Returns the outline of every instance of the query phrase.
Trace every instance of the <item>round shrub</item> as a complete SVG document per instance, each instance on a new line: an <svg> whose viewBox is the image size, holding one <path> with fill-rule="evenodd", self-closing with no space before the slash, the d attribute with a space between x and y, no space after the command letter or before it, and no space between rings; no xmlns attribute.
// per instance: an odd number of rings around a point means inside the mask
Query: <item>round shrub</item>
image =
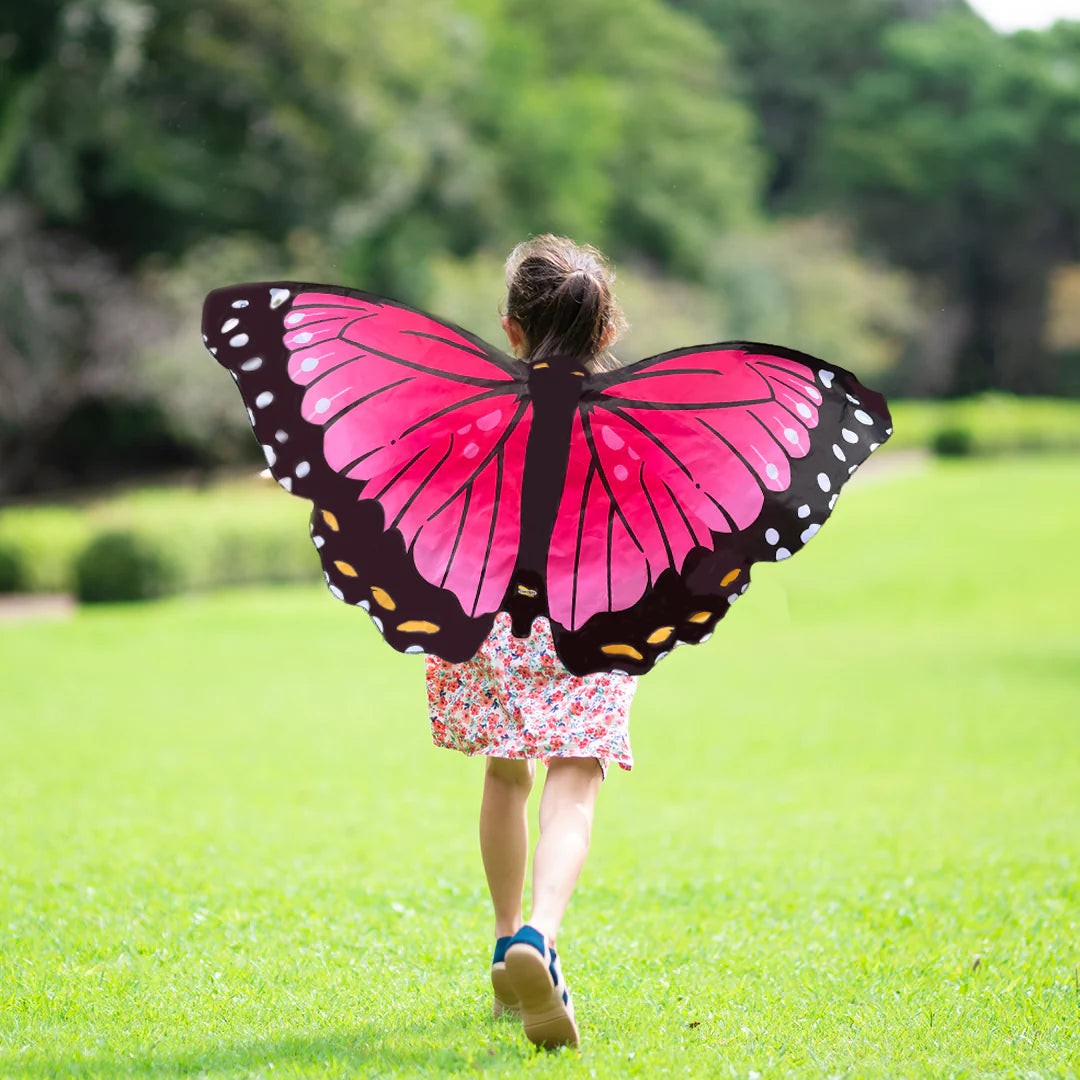
<svg viewBox="0 0 1080 1080"><path fill-rule="evenodd" d="M973 436L969 429L959 426L947 426L935 432L931 440L931 449L934 454L943 457L962 457L971 455L975 449Z"/></svg>
<svg viewBox="0 0 1080 1080"><path fill-rule="evenodd" d="M19 549L7 544L0 544L0 594L17 592L26 588L27 576L23 554Z"/></svg>
<svg viewBox="0 0 1080 1080"><path fill-rule="evenodd" d="M76 557L74 568L75 591L80 603L99 603L147 599L163 595L173 590L177 583L176 569L170 560L146 539L125 531L113 531L99 535L87 544Z"/></svg>

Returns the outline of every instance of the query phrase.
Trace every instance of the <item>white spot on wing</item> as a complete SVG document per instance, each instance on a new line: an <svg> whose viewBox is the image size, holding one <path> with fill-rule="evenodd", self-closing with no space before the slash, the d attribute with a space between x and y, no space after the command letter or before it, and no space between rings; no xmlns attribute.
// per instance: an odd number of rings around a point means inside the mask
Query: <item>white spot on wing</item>
<svg viewBox="0 0 1080 1080"><path fill-rule="evenodd" d="M828 492L831 488L831 483L830 479L826 473L820 472L817 477L817 481L820 488L823 492Z"/></svg>
<svg viewBox="0 0 1080 1080"><path fill-rule="evenodd" d="M287 476L277 480L281 487L287 491L291 492L292 488L292 478Z"/></svg>
<svg viewBox="0 0 1080 1080"><path fill-rule="evenodd" d="M255 400L256 407L260 408L264 408L270 405L274 400L274 396L272 392L267 390L260 393Z"/></svg>
<svg viewBox="0 0 1080 1080"><path fill-rule="evenodd" d="M278 288L270 288L270 308L275 309L283 304L289 297L289 290Z"/></svg>
<svg viewBox="0 0 1080 1080"><path fill-rule="evenodd" d="M263 362L261 357L254 357L242 363L240 366L243 371L248 372L256 370L260 368Z"/></svg>
<svg viewBox="0 0 1080 1080"><path fill-rule="evenodd" d="M770 528L766 530L765 537L766 541L773 546L779 542L779 532L774 528Z"/></svg>
<svg viewBox="0 0 1080 1080"><path fill-rule="evenodd" d="M275 434L275 439L280 443L285 443L288 439L288 434L284 429L279 429Z"/></svg>
<svg viewBox="0 0 1080 1080"><path fill-rule="evenodd" d="M477 420L476 423L477 428L482 431L488 431L492 429L496 426L502 415L502 411L497 409Z"/></svg>
<svg viewBox="0 0 1080 1080"><path fill-rule="evenodd" d="M816 523L812 523L800 534L800 538L804 544L819 531L820 525Z"/></svg>
<svg viewBox="0 0 1080 1080"><path fill-rule="evenodd" d="M607 446L614 450L620 450L625 444L624 440L608 425L604 425L601 430L602 437Z"/></svg>
<svg viewBox="0 0 1080 1080"><path fill-rule="evenodd" d="M872 425L872 418L864 410L859 409L854 412L855 418L861 423L865 425Z"/></svg>
<svg viewBox="0 0 1080 1080"><path fill-rule="evenodd" d="M301 461L297 465L294 471L296 476L300 478L306 477L309 473L311 467L309 462L305 461Z"/></svg>
<svg viewBox="0 0 1080 1080"><path fill-rule="evenodd" d="M823 369L818 372L819 379L826 388L830 388L835 377L835 373L827 369Z"/></svg>
<svg viewBox="0 0 1080 1080"><path fill-rule="evenodd" d="M245 308L249 306L249 301L245 299L235 300L237 301L232 302L231 307L235 309L241 309Z"/></svg>
<svg viewBox="0 0 1080 1080"><path fill-rule="evenodd" d="M775 556L777 562L791 557L791 553L788 549L781 547L777 549Z"/></svg>
<svg viewBox="0 0 1080 1080"><path fill-rule="evenodd" d="M809 505L803 504L798 508L797 513L800 518L805 518L809 516L811 512Z"/></svg>
<svg viewBox="0 0 1080 1080"><path fill-rule="evenodd" d="M768 463L765 470L768 478L772 480L777 480L779 473L777 468L773 463Z"/></svg>
<svg viewBox="0 0 1080 1080"><path fill-rule="evenodd" d="M842 435L845 441L849 443L857 443L858 437L856 433L846 428L842 428Z"/></svg>
<svg viewBox="0 0 1080 1080"><path fill-rule="evenodd" d="M227 320L221 327L221 333L228 333L239 325L239 319L234 317Z"/></svg>
<svg viewBox="0 0 1080 1080"><path fill-rule="evenodd" d="M332 584L329 585L329 591L338 599L343 601L344 597L342 590L336 586Z"/></svg>
<svg viewBox="0 0 1080 1080"><path fill-rule="evenodd" d="M245 333L240 333L229 339L229 345L233 347L241 347L249 343L249 336Z"/></svg>

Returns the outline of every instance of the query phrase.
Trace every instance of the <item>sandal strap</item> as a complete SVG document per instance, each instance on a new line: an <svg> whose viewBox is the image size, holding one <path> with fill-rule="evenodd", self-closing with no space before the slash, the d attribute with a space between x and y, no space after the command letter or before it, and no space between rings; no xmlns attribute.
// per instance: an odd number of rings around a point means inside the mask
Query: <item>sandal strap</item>
<svg viewBox="0 0 1080 1080"><path fill-rule="evenodd" d="M558 955L554 947L549 947L544 935L529 924L524 924L511 941L515 944L528 944L537 950L548 962L548 967L555 987L559 986L561 981L557 964Z"/></svg>
<svg viewBox="0 0 1080 1080"><path fill-rule="evenodd" d="M543 934L529 924L524 924L511 940L515 944L528 944L537 950L542 956L546 956L548 950L546 940Z"/></svg>
<svg viewBox="0 0 1080 1080"><path fill-rule="evenodd" d="M514 939L510 936L498 938L495 944L492 965L504 962L507 950L510 944Z"/></svg>

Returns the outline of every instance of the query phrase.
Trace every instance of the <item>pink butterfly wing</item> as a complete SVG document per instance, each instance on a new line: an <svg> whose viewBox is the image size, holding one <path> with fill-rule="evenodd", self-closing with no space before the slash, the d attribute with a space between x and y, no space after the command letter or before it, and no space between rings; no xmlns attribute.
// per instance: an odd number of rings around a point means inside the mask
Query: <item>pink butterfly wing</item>
<svg viewBox="0 0 1080 1080"><path fill-rule="evenodd" d="M522 469L532 415L524 390L526 369L467 333L414 310L364 293L291 283L267 283L218 290L207 298L203 330L209 347L237 381L274 476L288 491L314 501L313 533L332 592L375 613L381 600L392 603L378 615L379 627L395 647L433 651L462 660L443 632L453 613L442 597L453 594L457 611L472 620L493 613L504 596L518 550ZM390 627L418 626L438 628L445 648L432 650L433 639L394 635ZM432 604L439 609L439 619L423 617ZM371 536L374 525L395 542Z"/></svg>
<svg viewBox="0 0 1080 1080"><path fill-rule="evenodd" d="M300 416L323 427L324 457L332 469L364 484L364 497L376 500L384 511L387 527L399 529L424 580L453 592L470 616L495 612L509 583L518 549L522 468L532 415L515 379L479 355L471 342L428 317L386 302L302 291L284 318L289 377L304 390Z"/></svg>
<svg viewBox="0 0 1080 1080"><path fill-rule="evenodd" d="M747 584L751 562L786 558L813 535L833 507L836 492L861 460L887 436L888 414L882 398L860 386L851 374L797 353L768 346L734 343L671 354L591 379L574 422L566 481L552 537L547 568L547 600L564 664L579 671L597 666L596 648L601 645L630 671L645 670L678 639L695 640L705 636Z"/></svg>

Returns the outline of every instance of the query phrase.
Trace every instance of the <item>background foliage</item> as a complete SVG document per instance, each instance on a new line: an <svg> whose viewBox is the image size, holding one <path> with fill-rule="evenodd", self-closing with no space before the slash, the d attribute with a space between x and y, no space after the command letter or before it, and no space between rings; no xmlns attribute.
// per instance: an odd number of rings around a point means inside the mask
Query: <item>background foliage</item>
<svg viewBox="0 0 1080 1080"><path fill-rule="evenodd" d="M551 229L602 246L616 258L634 331L621 346L627 359L698 340L743 336L800 345L871 376L887 391L941 396L988 389L1052 395L1080 388L1080 342L1058 285L1074 273L1080 229L1080 23L1004 36L954 0L826 0L811 6L776 0L399 0L214 0L195 6L175 0L4 0L0 5L0 495L99 482L133 471L237 462L253 451L228 384L198 345L198 307L207 289L234 279L291 276L347 282L426 306L495 338L501 257L522 236Z"/></svg>

